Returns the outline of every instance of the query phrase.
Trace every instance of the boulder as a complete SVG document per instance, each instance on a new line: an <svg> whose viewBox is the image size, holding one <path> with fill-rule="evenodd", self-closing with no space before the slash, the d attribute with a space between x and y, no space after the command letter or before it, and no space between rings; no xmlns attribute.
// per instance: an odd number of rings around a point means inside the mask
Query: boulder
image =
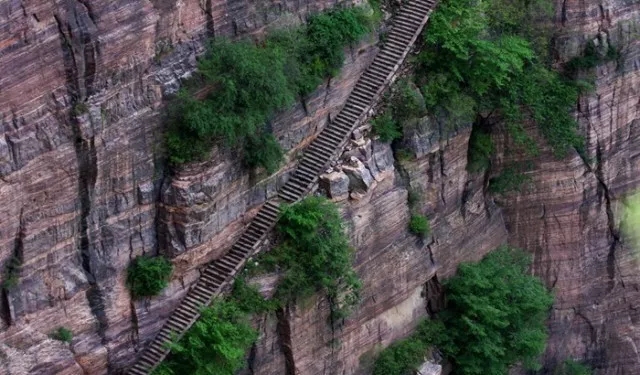
<svg viewBox="0 0 640 375"><path fill-rule="evenodd" d="M349 180L349 190L353 191L357 191L366 192L372 185L375 181L368 168L357 158L352 156L347 164L343 165L342 169L344 173L348 176Z"/></svg>
<svg viewBox="0 0 640 375"><path fill-rule="evenodd" d="M349 177L345 173L337 171L334 171L320 175L319 180L319 184L321 188L325 191L329 198L335 201L339 201L346 200L349 196Z"/></svg>
<svg viewBox="0 0 640 375"><path fill-rule="evenodd" d="M441 375L442 373L442 366L438 364L429 361L424 362L419 368L416 373L416 375Z"/></svg>

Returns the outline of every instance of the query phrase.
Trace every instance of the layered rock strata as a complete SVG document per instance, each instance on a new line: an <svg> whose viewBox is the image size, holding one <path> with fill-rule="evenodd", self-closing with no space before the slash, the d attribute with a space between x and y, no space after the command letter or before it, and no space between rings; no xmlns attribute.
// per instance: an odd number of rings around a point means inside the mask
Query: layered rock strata
<svg viewBox="0 0 640 375"><path fill-rule="evenodd" d="M121 0L111 1L0 1L0 263L14 257L20 262L17 285L0 292L0 374L114 374L131 362L142 344L153 336L198 274L198 267L221 254L261 202L273 195L300 151L336 111L376 49L366 43L349 51L345 70L302 104L282 115L272 124L279 141L289 151L287 164L277 176L252 175L241 168L235 156L217 149L207 163L192 165L171 176L166 174L162 144L162 98L178 89L180 79L191 75L206 36L260 35L268 25L297 23L305 14L335 4L331 1L298 2ZM261 336L249 356L250 370L255 374L366 374L378 349L405 334L438 303L439 280L451 275L459 262L477 259L506 240L534 253L534 270L557 295L549 323L551 335L544 363L546 370L568 357L586 360L602 374L634 374L640 372L638 353L638 261L618 230L624 196L637 188L640 112L640 2L614 0L606 3L567 1L556 4L556 57L563 62L581 53L587 40L620 48L621 57L596 68L596 90L580 99L576 113L587 142L586 152L558 160L545 150L534 160L523 190L496 197L499 210L486 190L487 179L509 165L532 159L515 151L509 141L498 133L495 138L499 151L490 175L469 175L466 169L469 128L445 134L428 124L411 139L412 159L395 162L388 145L358 137L344 155L344 167L338 166L320 184L341 207L356 254L356 267L364 283L362 304L340 329L332 330L327 323L328 307L322 295L259 320ZM135 255L160 252L172 256L176 270L170 287L156 299L132 302L124 284L126 266ZM423 198L414 209L430 217L433 235L422 241L405 231L410 212L407 192L418 191ZM49 339L47 335L61 325L72 329L75 337L69 345Z"/></svg>

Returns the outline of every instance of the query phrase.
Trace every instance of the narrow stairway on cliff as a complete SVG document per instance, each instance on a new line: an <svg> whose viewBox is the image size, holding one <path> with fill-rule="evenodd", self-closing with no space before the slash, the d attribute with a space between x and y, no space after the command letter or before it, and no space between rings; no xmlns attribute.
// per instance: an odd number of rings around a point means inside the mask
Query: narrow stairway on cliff
<svg viewBox="0 0 640 375"><path fill-rule="evenodd" d="M209 305L215 297L221 294L231 286L235 276L244 266L247 260L257 252L266 236L277 223L280 203L292 203L302 198L317 181L318 176L347 141L349 134L367 117L368 113L392 81L394 76L408 54L427 21L436 3L431 0L412 0L403 6L394 19L392 27L382 47L372 62L359 79L341 111L310 145L292 176L278 192L278 197L264 204L251 223L232 247L225 255L208 264L202 271L199 280L189 291L178 307L173 312L160 331L141 354L134 365L128 370L128 374L141 375L151 373L170 352L167 345L171 341L179 338L199 319L201 306Z"/></svg>

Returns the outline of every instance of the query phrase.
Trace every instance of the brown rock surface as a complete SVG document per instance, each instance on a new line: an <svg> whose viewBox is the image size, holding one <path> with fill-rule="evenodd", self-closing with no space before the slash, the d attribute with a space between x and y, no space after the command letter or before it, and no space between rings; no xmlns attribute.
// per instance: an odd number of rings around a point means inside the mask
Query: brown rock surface
<svg viewBox="0 0 640 375"><path fill-rule="evenodd" d="M402 171L392 175L393 165L371 161L365 165L368 169L375 168L382 178L359 199L340 202L352 244L356 249L356 269L363 282L362 302L341 328L333 331L328 323L329 309L327 301L320 296L287 308L279 314L280 328L276 330L261 324L262 337L258 343L250 367L257 374L287 373L286 369L295 368L297 374L368 374L373 358L380 348L409 333L420 319L427 315L427 281L435 275L450 275L461 260L477 259L506 241L507 235L500 211L482 196L482 186L466 173L466 157L470 128L448 138L437 133L432 136L438 139L422 157L401 163ZM428 214L432 224L432 236L424 241L408 233L409 208L407 204L407 182L414 188L428 192L417 209ZM285 360L276 368L274 363L281 360L270 352L275 340L282 347L292 347L290 352L284 351ZM386 152L390 155L389 146L374 142L374 154L384 160ZM259 353L268 353L273 360L268 360ZM477 210L465 209L469 206L477 207Z"/></svg>
<svg viewBox="0 0 640 375"><path fill-rule="evenodd" d="M193 166L166 184L161 153L162 95L175 91L180 78L188 76L195 66L195 55L202 50L203 35L231 36L260 31L271 22L297 22L306 14L335 4L331 1L316 1L311 3L238 1L223 2L171 1L0 1L0 184L0 264L15 256L22 260L18 284L0 297L0 363L10 359L11 373L106 373L129 363L142 342L152 337L188 287L197 278L197 267L220 253L242 226L241 216L275 191L276 177L257 183L228 156L216 153L209 166ZM349 53L346 69L309 99L308 114L298 108L283 114L273 127L285 148L297 148L317 131L342 102L375 49L365 43ZM149 301L132 302L124 284L126 266L134 256L161 250L176 254L174 280L162 296ZM74 331L73 344L43 351L50 341L46 335L61 325Z"/></svg>
<svg viewBox="0 0 640 375"><path fill-rule="evenodd" d="M577 114L581 131L586 136L587 150L584 160L575 152L562 160L554 159L547 150L533 160L533 169L527 173L531 179L522 192L509 194L500 199L509 233L509 241L534 253L534 271L554 290L556 298L549 323L551 333L544 364L549 369L569 357L582 359L595 368L597 374L640 374L640 358L637 348L640 338L638 303L640 296L640 262L618 232L624 196L640 187L640 39L640 3L619 1L604 3L568 1L560 4L558 48L560 57L565 60L579 53L587 40L598 37L620 49L620 60L604 64L596 69L596 89L580 99ZM500 166L524 159L515 153L507 151L498 160ZM502 148L509 143L501 140Z"/></svg>
<svg viewBox="0 0 640 375"><path fill-rule="evenodd" d="M137 350L152 337L198 275L197 267L221 254L251 217L254 208L276 192L299 151L339 108L358 75L376 51L366 43L350 52L345 69L300 106L282 114L273 125L279 140L288 151L289 162L277 176L251 175L242 169L233 155L215 151L208 162L191 166L168 178L161 150L162 99L193 71L204 36L263 32L266 25L296 22L303 14L335 4L328 0L308 2L239 0L226 1L112 0L0 0L0 264L15 255L22 260L18 286L0 294L0 374L111 374L132 361ZM415 157L394 170L388 146L372 141L352 150L375 180L367 192L358 193L359 199L340 202L356 254L357 269L364 282L363 302L342 328L333 332L327 323L328 307L322 296L258 321L262 336L249 357L254 374L281 374L292 365L301 375L364 373L379 347L407 334L425 312L433 275L443 278L452 274L460 260L476 260L507 239L535 253L535 270L555 291L557 298L550 321L551 337L544 363L549 367L568 356L585 359L599 369L598 374L640 374L638 315L638 263L619 236L618 214L623 196L639 186L640 122L640 4L636 1L583 2L570 0L557 4L557 55L562 62L579 53L586 40L597 37L622 48L622 59L597 68L597 89L579 102L578 115L588 145L586 162L575 153L560 162L544 152L534 163L530 184L520 193L498 198L506 219L486 195L483 177L465 172L469 128L445 136L434 130L415 135L409 145ZM175 273L171 285L156 299L132 302L124 284L126 264L136 255L161 252L174 256ZM431 218L432 235L423 242L407 233L408 188L421 192L423 199L415 209ZM61 325L72 329L75 337L69 346L46 337ZM496 166L521 160L515 152L499 154ZM508 141L498 140L503 150Z"/></svg>

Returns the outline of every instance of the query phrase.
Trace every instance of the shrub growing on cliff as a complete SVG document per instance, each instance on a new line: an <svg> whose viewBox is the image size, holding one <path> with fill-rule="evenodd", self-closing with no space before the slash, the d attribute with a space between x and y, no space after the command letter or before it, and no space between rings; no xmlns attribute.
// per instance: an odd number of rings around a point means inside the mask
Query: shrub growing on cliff
<svg viewBox="0 0 640 375"><path fill-rule="evenodd" d="M446 308L439 313L438 320L424 321L411 337L389 347L382 352L375 364L374 375L399 375L410 374L422 361L428 346L433 345L440 349L454 365L455 373L463 375L506 374L511 366L520 362L528 369L539 369L538 357L544 350L547 335L544 322L554 299L538 279L527 274L530 258L520 250L503 247L487 255L480 263L464 263L459 266L457 274L445 283Z"/></svg>
<svg viewBox="0 0 640 375"><path fill-rule="evenodd" d="M2 274L2 282L1 286L6 289L11 289L18 285L20 269L22 264L20 257L14 255L5 262L4 267Z"/></svg>
<svg viewBox="0 0 640 375"><path fill-rule="evenodd" d="M507 374L509 367L521 361L526 369L539 369L538 358L544 349L547 336L545 322L553 300L552 296L538 279L526 274L531 261L528 255L517 249L503 247L487 255L480 263L464 263L459 266L457 274L445 284L447 306L440 316L447 330L447 334L438 345L455 364L456 372L464 375L497 374Z"/></svg>
<svg viewBox="0 0 640 375"><path fill-rule="evenodd" d="M413 375L418 367L424 362L428 349L433 343L441 341L444 333L444 327L440 321L424 320L418 326L414 334L407 338L394 343L381 352L374 364L373 375Z"/></svg>
<svg viewBox="0 0 640 375"><path fill-rule="evenodd" d="M175 165L204 158L214 144L232 147L249 144L260 147L258 151L245 147L245 164L251 167L261 166L273 173L282 157L282 151L273 136L263 131L265 122L277 112L290 106L296 97L305 95L313 90L326 78L336 73L344 60L343 51L345 46L358 40L370 29L369 19L359 7L332 10L310 16L306 26L296 29L277 31L259 45L247 40L233 42L217 39L208 46L206 53L199 62L195 81L202 81L198 87L180 92L169 111L169 126L167 134L167 145L170 161ZM266 136L265 140L256 139L258 134Z"/></svg>
<svg viewBox="0 0 640 375"><path fill-rule="evenodd" d="M583 364L572 359L569 359L557 366L553 374L554 375L592 375L593 371L587 366Z"/></svg>
<svg viewBox="0 0 640 375"><path fill-rule="evenodd" d="M490 179L489 190L495 193L502 194L512 191L520 191L521 187L525 182L529 181L530 177L520 172L514 167L508 167L503 170L501 174L497 176Z"/></svg>
<svg viewBox="0 0 640 375"><path fill-rule="evenodd" d="M427 236L430 230L429 220L423 215L415 213L411 215L409 223L409 231L414 234L423 238Z"/></svg>
<svg viewBox="0 0 640 375"><path fill-rule="evenodd" d="M332 322L336 323L348 313L350 308L358 302L358 292L360 288L360 282L352 267L352 250L342 227L340 214L333 203L322 197L309 197L284 209L276 227L279 238L279 245L260 260L268 266L279 268L285 273L277 288L276 298L285 303L308 297L317 292L324 292L330 300Z"/></svg>
<svg viewBox="0 0 640 375"><path fill-rule="evenodd" d="M234 375L244 364L245 353L257 338L257 331L251 327L248 313L239 307L238 303L233 300L217 300L209 307L202 309L200 318L187 332L181 340L170 345L171 355L155 373L157 375L179 375L183 374L202 375Z"/></svg>
<svg viewBox="0 0 640 375"><path fill-rule="evenodd" d="M172 262L161 256L155 257L140 256L136 258L130 265L127 271L127 285L131 293L133 298L138 298L154 296L158 294L167 286L170 279L173 268Z"/></svg>
<svg viewBox="0 0 640 375"><path fill-rule="evenodd" d="M399 127L397 122L390 111L388 111L383 114L378 116L371 121L372 126L372 130L375 135L379 136L380 141L385 142L389 142L402 137L402 134Z"/></svg>
<svg viewBox="0 0 640 375"><path fill-rule="evenodd" d="M523 127L524 122L535 123L557 156L561 156L574 147L580 147L583 141L577 134L577 124L571 113L577 100L578 90L575 84L564 79L545 65L544 49L549 35L539 34L531 22L540 20L536 9L549 8L546 0L516 4L510 4L502 0L491 0L479 2L472 0L443 0L431 16L425 35L425 50L418 55L417 81L421 87L430 112L440 117L452 117L454 123L473 121L475 125L484 127L485 131L498 124L502 124L517 144L531 151L536 149ZM486 166L485 157L475 160L473 169Z"/></svg>
<svg viewBox="0 0 640 375"><path fill-rule="evenodd" d="M49 335L52 339L60 341L67 343L71 342L73 338L73 332L65 327L58 327L54 332Z"/></svg>
<svg viewBox="0 0 640 375"><path fill-rule="evenodd" d="M234 283L232 292L223 298L215 301L210 307L203 308L201 317L189 330L181 340L170 345L171 351L168 357L152 374L157 375L180 375L184 374L229 375L235 374L244 365L247 352L258 336L257 332L251 325L250 319L253 314L266 313L274 311L280 306L278 300L266 300L254 286L247 284L242 276L238 276Z"/></svg>

